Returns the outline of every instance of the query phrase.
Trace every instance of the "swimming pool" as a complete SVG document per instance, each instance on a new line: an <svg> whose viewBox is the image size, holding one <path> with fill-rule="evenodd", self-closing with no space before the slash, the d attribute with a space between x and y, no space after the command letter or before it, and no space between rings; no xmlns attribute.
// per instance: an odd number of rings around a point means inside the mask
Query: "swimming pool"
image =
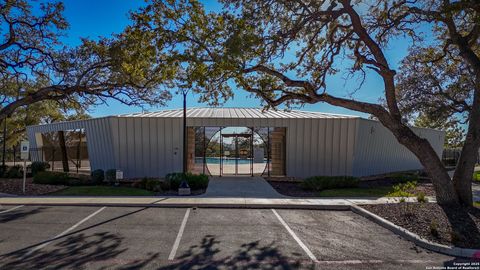
<svg viewBox="0 0 480 270"><path fill-rule="evenodd" d="M218 157L206 157L206 163L209 164L220 164L220 158ZM236 164L236 158L230 158L224 157L223 160L223 164ZM252 159L242 158L238 158L238 164L250 164L251 160ZM196 157L195 160L196 163L203 163L203 158L201 157ZM267 163L267 161L265 158L263 162L253 162L256 163Z"/></svg>

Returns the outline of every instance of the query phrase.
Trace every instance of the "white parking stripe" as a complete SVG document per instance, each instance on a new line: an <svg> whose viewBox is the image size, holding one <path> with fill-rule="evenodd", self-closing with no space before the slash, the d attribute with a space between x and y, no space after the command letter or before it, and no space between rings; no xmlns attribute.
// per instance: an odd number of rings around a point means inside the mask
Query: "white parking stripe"
<svg viewBox="0 0 480 270"><path fill-rule="evenodd" d="M295 240L298 244L305 252L310 258L312 260L315 262L318 262L317 258L315 256L310 250L300 239L293 231L288 225L282 218L275 210L276 209L271 209L280 222L286 229Z"/></svg>
<svg viewBox="0 0 480 270"><path fill-rule="evenodd" d="M25 205L20 205L15 207L2 211L0 211L0 214L6 213L17 209L22 207Z"/></svg>
<svg viewBox="0 0 480 270"><path fill-rule="evenodd" d="M168 258L168 260L172 260L175 258L176 252L179 246L184 230L189 216L190 210L190 208L188 208L186 212L182 222L180 228L173 246Z"/></svg>
<svg viewBox="0 0 480 270"><path fill-rule="evenodd" d="M107 207L102 207L96 211L78 222L66 230L52 238L48 240L44 243L40 245L33 247L30 251L25 254L25 256L29 255L34 252L46 246L52 242L53 241L67 234L88 220L102 211Z"/></svg>

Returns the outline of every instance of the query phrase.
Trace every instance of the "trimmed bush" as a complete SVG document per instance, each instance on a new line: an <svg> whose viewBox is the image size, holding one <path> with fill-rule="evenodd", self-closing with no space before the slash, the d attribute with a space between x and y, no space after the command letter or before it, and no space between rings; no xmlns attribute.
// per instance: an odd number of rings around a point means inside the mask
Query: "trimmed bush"
<svg viewBox="0 0 480 270"><path fill-rule="evenodd" d="M59 172L46 171L42 172L38 172L33 178L33 182L36 184L41 184L60 185L64 185L68 184L69 177L67 173Z"/></svg>
<svg viewBox="0 0 480 270"><path fill-rule="evenodd" d="M5 177L9 169L9 168L6 164L5 166L1 165L0 166L0 177Z"/></svg>
<svg viewBox="0 0 480 270"><path fill-rule="evenodd" d="M305 179L301 184L302 188L309 190L321 191L327 189L346 188L350 188L357 187L359 183L359 179L355 177L347 176L316 176L310 177Z"/></svg>
<svg viewBox="0 0 480 270"><path fill-rule="evenodd" d="M166 178L166 182L165 185L169 185L169 188L173 190L178 190L179 187L183 179L185 179L192 190L203 189L207 188L209 181L208 176L204 174L200 174L186 173L185 175L182 173L171 173L166 175L165 180Z"/></svg>
<svg viewBox="0 0 480 270"><path fill-rule="evenodd" d="M161 188L161 184L159 180L151 179L147 179L145 183L145 189L151 191L158 192L162 190Z"/></svg>
<svg viewBox="0 0 480 270"><path fill-rule="evenodd" d="M67 180L67 185L70 186L83 186L89 184L84 181L86 180L75 178L71 178Z"/></svg>
<svg viewBox="0 0 480 270"><path fill-rule="evenodd" d="M160 185L162 190L170 190L171 188L170 182L165 180L164 181L160 181Z"/></svg>
<svg viewBox="0 0 480 270"><path fill-rule="evenodd" d="M184 174L182 173L168 173L165 178L168 183L169 181L170 187L170 188L174 190L178 190L180 184L184 178Z"/></svg>
<svg viewBox="0 0 480 270"><path fill-rule="evenodd" d="M204 174L197 174L187 173L186 175L187 181L189 185L192 190L203 189L207 188L209 181L208 176Z"/></svg>
<svg viewBox="0 0 480 270"><path fill-rule="evenodd" d="M112 184L116 182L116 169L110 169L105 172L105 177L106 181Z"/></svg>
<svg viewBox="0 0 480 270"><path fill-rule="evenodd" d="M47 170L50 166L47 162L37 161L35 161L30 164L31 169L32 176L35 176L38 172L42 172Z"/></svg>
<svg viewBox="0 0 480 270"><path fill-rule="evenodd" d="M6 178L22 178L23 176L23 170L22 166L18 165L16 165L11 167L10 167L5 175Z"/></svg>
<svg viewBox="0 0 480 270"><path fill-rule="evenodd" d="M105 178L105 174L104 170L100 169L98 169L91 172L91 179L94 185L95 184L102 184Z"/></svg>

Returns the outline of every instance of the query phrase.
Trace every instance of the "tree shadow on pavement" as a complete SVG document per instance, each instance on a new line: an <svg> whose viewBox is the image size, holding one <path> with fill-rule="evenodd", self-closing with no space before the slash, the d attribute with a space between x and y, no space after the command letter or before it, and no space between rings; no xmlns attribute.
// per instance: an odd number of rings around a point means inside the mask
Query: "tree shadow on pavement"
<svg viewBox="0 0 480 270"><path fill-rule="evenodd" d="M300 267L307 269L314 269L314 263L309 260L293 259L289 258L280 252L274 242L264 246L260 245L259 241L255 241L248 243L242 245L240 249L233 254L229 256L221 258L215 258L221 250L217 247L221 242L217 240L214 235L206 235L202 240L200 245L194 245L181 255L170 265L159 268L164 270L185 269L250 269L296 269Z"/></svg>
<svg viewBox="0 0 480 270"><path fill-rule="evenodd" d="M123 238L108 232L103 232L86 236L84 233L72 235L55 244L33 252L34 253L28 254L28 250L23 250L8 254L0 257L0 269L42 269L46 268L59 269L67 268L72 269L87 268L88 264L97 261L103 261L114 258L126 250L119 248Z"/></svg>
<svg viewBox="0 0 480 270"><path fill-rule="evenodd" d="M37 207L39 208L28 209L22 208L14 210L10 212L4 213L0 215L0 223L4 223L8 222L25 218L25 217L33 215L42 212L47 207Z"/></svg>

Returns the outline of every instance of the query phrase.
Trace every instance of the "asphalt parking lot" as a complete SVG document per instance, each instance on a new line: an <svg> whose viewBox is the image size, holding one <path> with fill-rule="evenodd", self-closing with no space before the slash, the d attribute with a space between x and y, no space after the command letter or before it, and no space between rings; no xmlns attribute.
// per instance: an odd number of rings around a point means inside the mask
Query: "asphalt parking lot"
<svg viewBox="0 0 480 270"><path fill-rule="evenodd" d="M421 249L366 219L348 211L288 210L261 209L159 208L32 206L3 206L0 210L0 269L40 269L47 268L100 269L249 269L257 268L274 269L424 269L428 266L440 266L451 263L454 258Z"/></svg>

